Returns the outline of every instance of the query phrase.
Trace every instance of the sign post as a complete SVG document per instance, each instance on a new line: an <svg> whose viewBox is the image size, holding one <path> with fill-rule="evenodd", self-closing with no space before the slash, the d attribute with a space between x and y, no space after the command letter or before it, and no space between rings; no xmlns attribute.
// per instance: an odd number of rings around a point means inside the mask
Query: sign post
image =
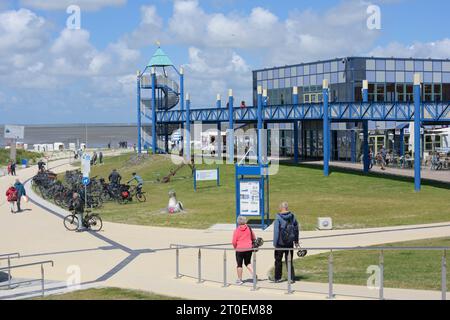
<svg viewBox="0 0 450 320"><path fill-rule="evenodd" d="M25 127L23 126L9 125L5 125L4 130L4 137L5 139L9 139L11 141L10 156L10 160L16 162L16 146L17 140L19 140L24 139L24 135Z"/></svg>
<svg viewBox="0 0 450 320"><path fill-rule="evenodd" d="M236 220L238 216L261 217L261 227L264 231L268 227L269 217L269 185L268 166L264 165L256 166L239 166L237 163L235 177L236 187Z"/></svg>
<svg viewBox="0 0 450 320"><path fill-rule="evenodd" d="M90 183L90 177L89 179L91 167L91 157L88 153L84 153L81 158L81 169L83 177L82 180L84 187L85 208L87 208L87 197L88 199L87 191L87 187ZM79 230L83 230L83 213L80 213L79 222Z"/></svg>
<svg viewBox="0 0 450 320"><path fill-rule="evenodd" d="M217 169L213 170L194 170L194 191L197 191L197 182L200 181L217 181L217 185L219 188L220 184L220 171L218 167Z"/></svg>

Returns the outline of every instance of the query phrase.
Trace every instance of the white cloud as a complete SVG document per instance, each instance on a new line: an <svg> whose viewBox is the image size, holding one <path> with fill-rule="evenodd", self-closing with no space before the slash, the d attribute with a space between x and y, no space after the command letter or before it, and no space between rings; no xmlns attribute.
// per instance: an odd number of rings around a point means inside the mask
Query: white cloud
<svg viewBox="0 0 450 320"><path fill-rule="evenodd" d="M71 5L76 5L80 6L81 10L93 11L101 9L105 7L118 6L122 6L126 4L128 0L20 0L20 4L23 6L36 9L45 10L65 10Z"/></svg>
<svg viewBox="0 0 450 320"><path fill-rule="evenodd" d="M446 38L444 39L432 42L416 42L411 45L406 45L396 42L391 43L384 47L377 47L371 51L370 51L369 55L374 56L385 56L389 57L391 56L409 58L407 57L424 58L435 58L448 59L450 56L450 38Z"/></svg>

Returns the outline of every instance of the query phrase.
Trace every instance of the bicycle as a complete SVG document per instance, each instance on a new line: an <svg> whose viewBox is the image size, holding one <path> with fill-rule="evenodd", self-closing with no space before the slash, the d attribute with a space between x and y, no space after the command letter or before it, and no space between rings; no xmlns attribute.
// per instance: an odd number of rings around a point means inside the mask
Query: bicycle
<svg viewBox="0 0 450 320"><path fill-rule="evenodd" d="M132 202L134 197L141 203L146 202L147 198L146 200L145 192L142 191L142 187L136 186L131 186L127 185L129 186L123 186L121 193L121 196L117 199L119 204L125 204L131 202Z"/></svg>
<svg viewBox="0 0 450 320"><path fill-rule="evenodd" d="M84 216L83 221L83 227L87 228L89 230L96 232L98 232L102 230L103 224L101 217L97 214L93 214L89 211L86 211L87 214ZM69 231L77 231L79 226L79 220L78 216L74 213L72 213L72 214L65 217L64 220L64 224L65 228Z"/></svg>

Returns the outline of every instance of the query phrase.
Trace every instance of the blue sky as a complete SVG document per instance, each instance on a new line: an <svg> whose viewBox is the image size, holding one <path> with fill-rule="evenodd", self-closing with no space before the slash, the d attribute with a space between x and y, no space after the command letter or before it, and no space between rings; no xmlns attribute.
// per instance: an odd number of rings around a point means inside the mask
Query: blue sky
<svg viewBox="0 0 450 320"><path fill-rule="evenodd" d="M132 0L2 0L0 6L0 123L35 123L132 122L135 118L135 72L147 63L155 49L155 41L160 39L163 48L176 65L186 67L186 88L191 94L194 107L213 104L217 93L226 94L228 88L233 88L238 99L251 100L251 70L269 66L351 55L412 56L450 58L450 44L447 15L450 10L450 2L439 0L394 0L372 1L381 8L381 30L369 30L366 25L367 16L366 9L372 3L358 0L275 1L199 0ZM81 10L81 30L66 30L67 17L66 8L70 3L79 3Z"/></svg>

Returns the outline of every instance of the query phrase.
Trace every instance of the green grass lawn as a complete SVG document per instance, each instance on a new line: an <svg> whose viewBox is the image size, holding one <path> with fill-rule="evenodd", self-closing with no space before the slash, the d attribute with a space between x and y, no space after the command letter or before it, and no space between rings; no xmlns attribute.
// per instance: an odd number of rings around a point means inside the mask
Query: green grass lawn
<svg viewBox="0 0 450 320"><path fill-rule="evenodd" d="M82 290L60 295L53 295L43 298L38 298L35 300L181 300L178 298L174 298L143 291L122 289L118 288L102 288L98 289L94 289Z"/></svg>
<svg viewBox="0 0 450 320"><path fill-rule="evenodd" d="M384 253L384 287L397 288L416 289L437 290L441 290L441 267L442 251L390 251L386 250ZM367 268L372 265L379 266L380 251L339 251L333 253L334 283L339 284L348 284L366 286L368 278ZM294 260L294 264L297 280L312 282L328 282L328 261L329 253L309 256L304 258ZM450 247L450 238L423 240L390 244L382 246L437 247ZM450 272L447 270L447 287L450 287ZM283 270L284 280L286 277L286 270ZM447 255L447 265L449 262L449 258Z"/></svg>
<svg viewBox="0 0 450 320"><path fill-rule="evenodd" d="M24 150L18 149L16 155L16 157L17 163L21 164L22 160L23 159L27 159L33 163L36 163L39 159L39 158L43 157L43 154L35 152L26 151ZM4 149L0 149L0 166L6 166L8 163L10 159L10 150Z"/></svg>
<svg viewBox="0 0 450 320"><path fill-rule="evenodd" d="M385 177L374 174L366 176L353 173L334 170L330 177L324 178L321 168L287 165L281 165L278 174L270 178L270 214L274 218L279 202L288 201L293 212L297 214L304 230L311 230L315 228L319 216L333 217L334 227L338 229L390 226L450 221L449 188L441 185L424 185L421 193L415 193L412 181ZM179 171L172 182L165 184L155 182L168 174L171 168L176 168L166 156L152 156L138 165L129 161L130 154L105 159L105 165L94 167L91 175L107 177L113 168L117 168L125 181L131 178L131 172L138 172L146 182L144 189L147 193L147 204L134 203L124 206L108 202L100 212L105 220L123 223L188 228L207 228L216 223L234 223L235 215L235 183L234 178L235 168L231 165L220 165L221 187L216 187L214 182L200 182L198 191L194 193L190 167L186 167ZM187 213L172 216L162 213L168 202L168 192L172 189L177 192L178 199L184 203ZM202 164L199 169L209 167Z"/></svg>

